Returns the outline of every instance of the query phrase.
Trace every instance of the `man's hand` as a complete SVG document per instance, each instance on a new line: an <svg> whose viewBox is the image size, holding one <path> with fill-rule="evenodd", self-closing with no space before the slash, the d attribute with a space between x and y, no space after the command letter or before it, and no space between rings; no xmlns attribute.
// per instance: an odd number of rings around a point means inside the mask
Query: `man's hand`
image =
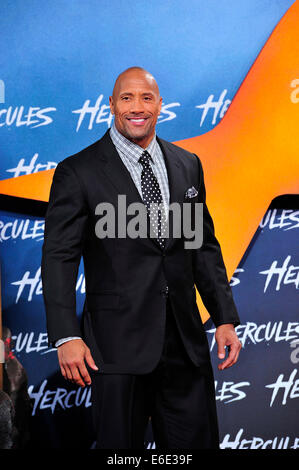
<svg viewBox="0 0 299 470"><path fill-rule="evenodd" d="M84 361L94 370L99 370L92 357L89 349L82 339L74 339L64 343L58 347L58 358L62 374L64 378L85 388L85 384L90 385L92 382Z"/></svg>
<svg viewBox="0 0 299 470"><path fill-rule="evenodd" d="M225 359L225 346L227 346L229 354L227 358L223 362L218 365L218 369L222 370L231 366L236 363L242 346L238 338L233 325L231 324L224 324L219 326L216 330L215 337L217 343L218 349L218 359Z"/></svg>

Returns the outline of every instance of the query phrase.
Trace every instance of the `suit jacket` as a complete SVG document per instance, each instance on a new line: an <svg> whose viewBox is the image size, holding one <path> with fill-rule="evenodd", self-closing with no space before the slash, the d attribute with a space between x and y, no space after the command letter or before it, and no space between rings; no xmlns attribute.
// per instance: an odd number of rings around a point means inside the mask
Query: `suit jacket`
<svg viewBox="0 0 299 470"><path fill-rule="evenodd" d="M100 372L141 374L151 372L159 361L163 346L167 296L166 288L179 331L189 356L195 365L203 367L210 363L209 349L207 339L196 302L196 286L216 326L225 323L239 324L239 319L228 281L219 243L215 237L213 222L205 202L205 189L202 165L198 157L170 143L158 138L164 157L169 179L170 203L203 202L203 245L197 249L184 249L184 236L177 238L171 237L172 227L170 216L170 234L163 252L155 238L97 238L95 227L100 216L95 213L96 206L101 202L110 202L117 208L119 194L126 195L127 205L136 202L143 202L129 172L123 163L107 132L101 139L77 154L66 158L58 164L54 174L46 217L41 269L49 343L68 336L82 336L89 347ZM76 282L81 255L84 263L86 294L81 326L78 321L76 313ZM187 201L185 197L186 190L192 186L197 189L199 195ZM134 216L126 215L127 222Z"/></svg>

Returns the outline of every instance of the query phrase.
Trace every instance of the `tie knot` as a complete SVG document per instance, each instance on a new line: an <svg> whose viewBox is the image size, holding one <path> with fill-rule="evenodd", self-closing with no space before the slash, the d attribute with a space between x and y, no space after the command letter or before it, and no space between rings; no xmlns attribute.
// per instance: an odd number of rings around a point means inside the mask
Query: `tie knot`
<svg viewBox="0 0 299 470"><path fill-rule="evenodd" d="M139 162L143 165L149 165L149 163L151 159L151 155L146 151L144 151L139 159Z"/></svg>

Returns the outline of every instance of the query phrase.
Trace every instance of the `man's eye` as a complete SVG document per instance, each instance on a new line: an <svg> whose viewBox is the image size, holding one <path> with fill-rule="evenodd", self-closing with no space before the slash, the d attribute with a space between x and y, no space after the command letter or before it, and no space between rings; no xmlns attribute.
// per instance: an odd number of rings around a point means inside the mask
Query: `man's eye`
<svg viewBox="0 0 299 470"><path fill-rule="evenodd" d="M130 98L128 96L124 96L123 95L122 100L127 100Z"/></svg>

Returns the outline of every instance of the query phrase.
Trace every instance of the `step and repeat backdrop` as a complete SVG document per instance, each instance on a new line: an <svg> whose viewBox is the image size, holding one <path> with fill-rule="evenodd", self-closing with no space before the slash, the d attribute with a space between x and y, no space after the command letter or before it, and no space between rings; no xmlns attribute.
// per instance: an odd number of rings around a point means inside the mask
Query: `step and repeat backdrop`
<svg viewBox="0 0 299 470"><path fill-rule="evenodd" d="M156 77L164 101L157 125L157 134L166 140L190 143L194 139L212 135L225 122L250 70L281 22L291 29L298 14L298 3L291 0L220 0L158 1L56 0L42 4L38 1L3 0L0 22L2 35L0 61L0 179L4 180L55 168L58 162L99 139L111 125L113 118L109 109L109 99L116 76L125 68L136 65L146 68ZM209 318L205 323L215 374L215 385L222 449L299 449L299 429L297 415L299 392L299 254L298 250L299 206L296 185L292 182L289 190L276 193L267 202L251 236L236 265L230 281L241 319L237 331L243 347L238 364L222 373L217 370L217 350L214 338L215 329ZM56 350L48 347L40 267L45 218L30 205L12 204L2 197L0 208L0 246L3 325L10 329L13 341L12 355L25 367L28 379L28 392L32 403L29 446L49 448L92 448L94 440L91 419L91 395L89 387L82 389L66 382L60 374ZM299 118L299 67L297 63L297 75L293 71L284 87L288 102ZM278 151L287 169L286 147L294 144L284 137L286 122L275 118L274 133L282 135ZM77 282L77 314L81 316L85 293L84 269L81 261ZM264 173L259 191L263 194L274 181ZM156 448L149 423L144 447ZM240 110L246 116L253 115L250 98L247 106ZM273 109L283 105L277 96L273 96ZM255 134L258 142L263 140L263 127ZM257 159L256 172L261 172L262 154ZM250 214L239 212L240 224ZM241 146L238 157L242 161L243 155ZM288 47L297 48L293 40ZM273 166L278 165L273 154Z"/></svg>

